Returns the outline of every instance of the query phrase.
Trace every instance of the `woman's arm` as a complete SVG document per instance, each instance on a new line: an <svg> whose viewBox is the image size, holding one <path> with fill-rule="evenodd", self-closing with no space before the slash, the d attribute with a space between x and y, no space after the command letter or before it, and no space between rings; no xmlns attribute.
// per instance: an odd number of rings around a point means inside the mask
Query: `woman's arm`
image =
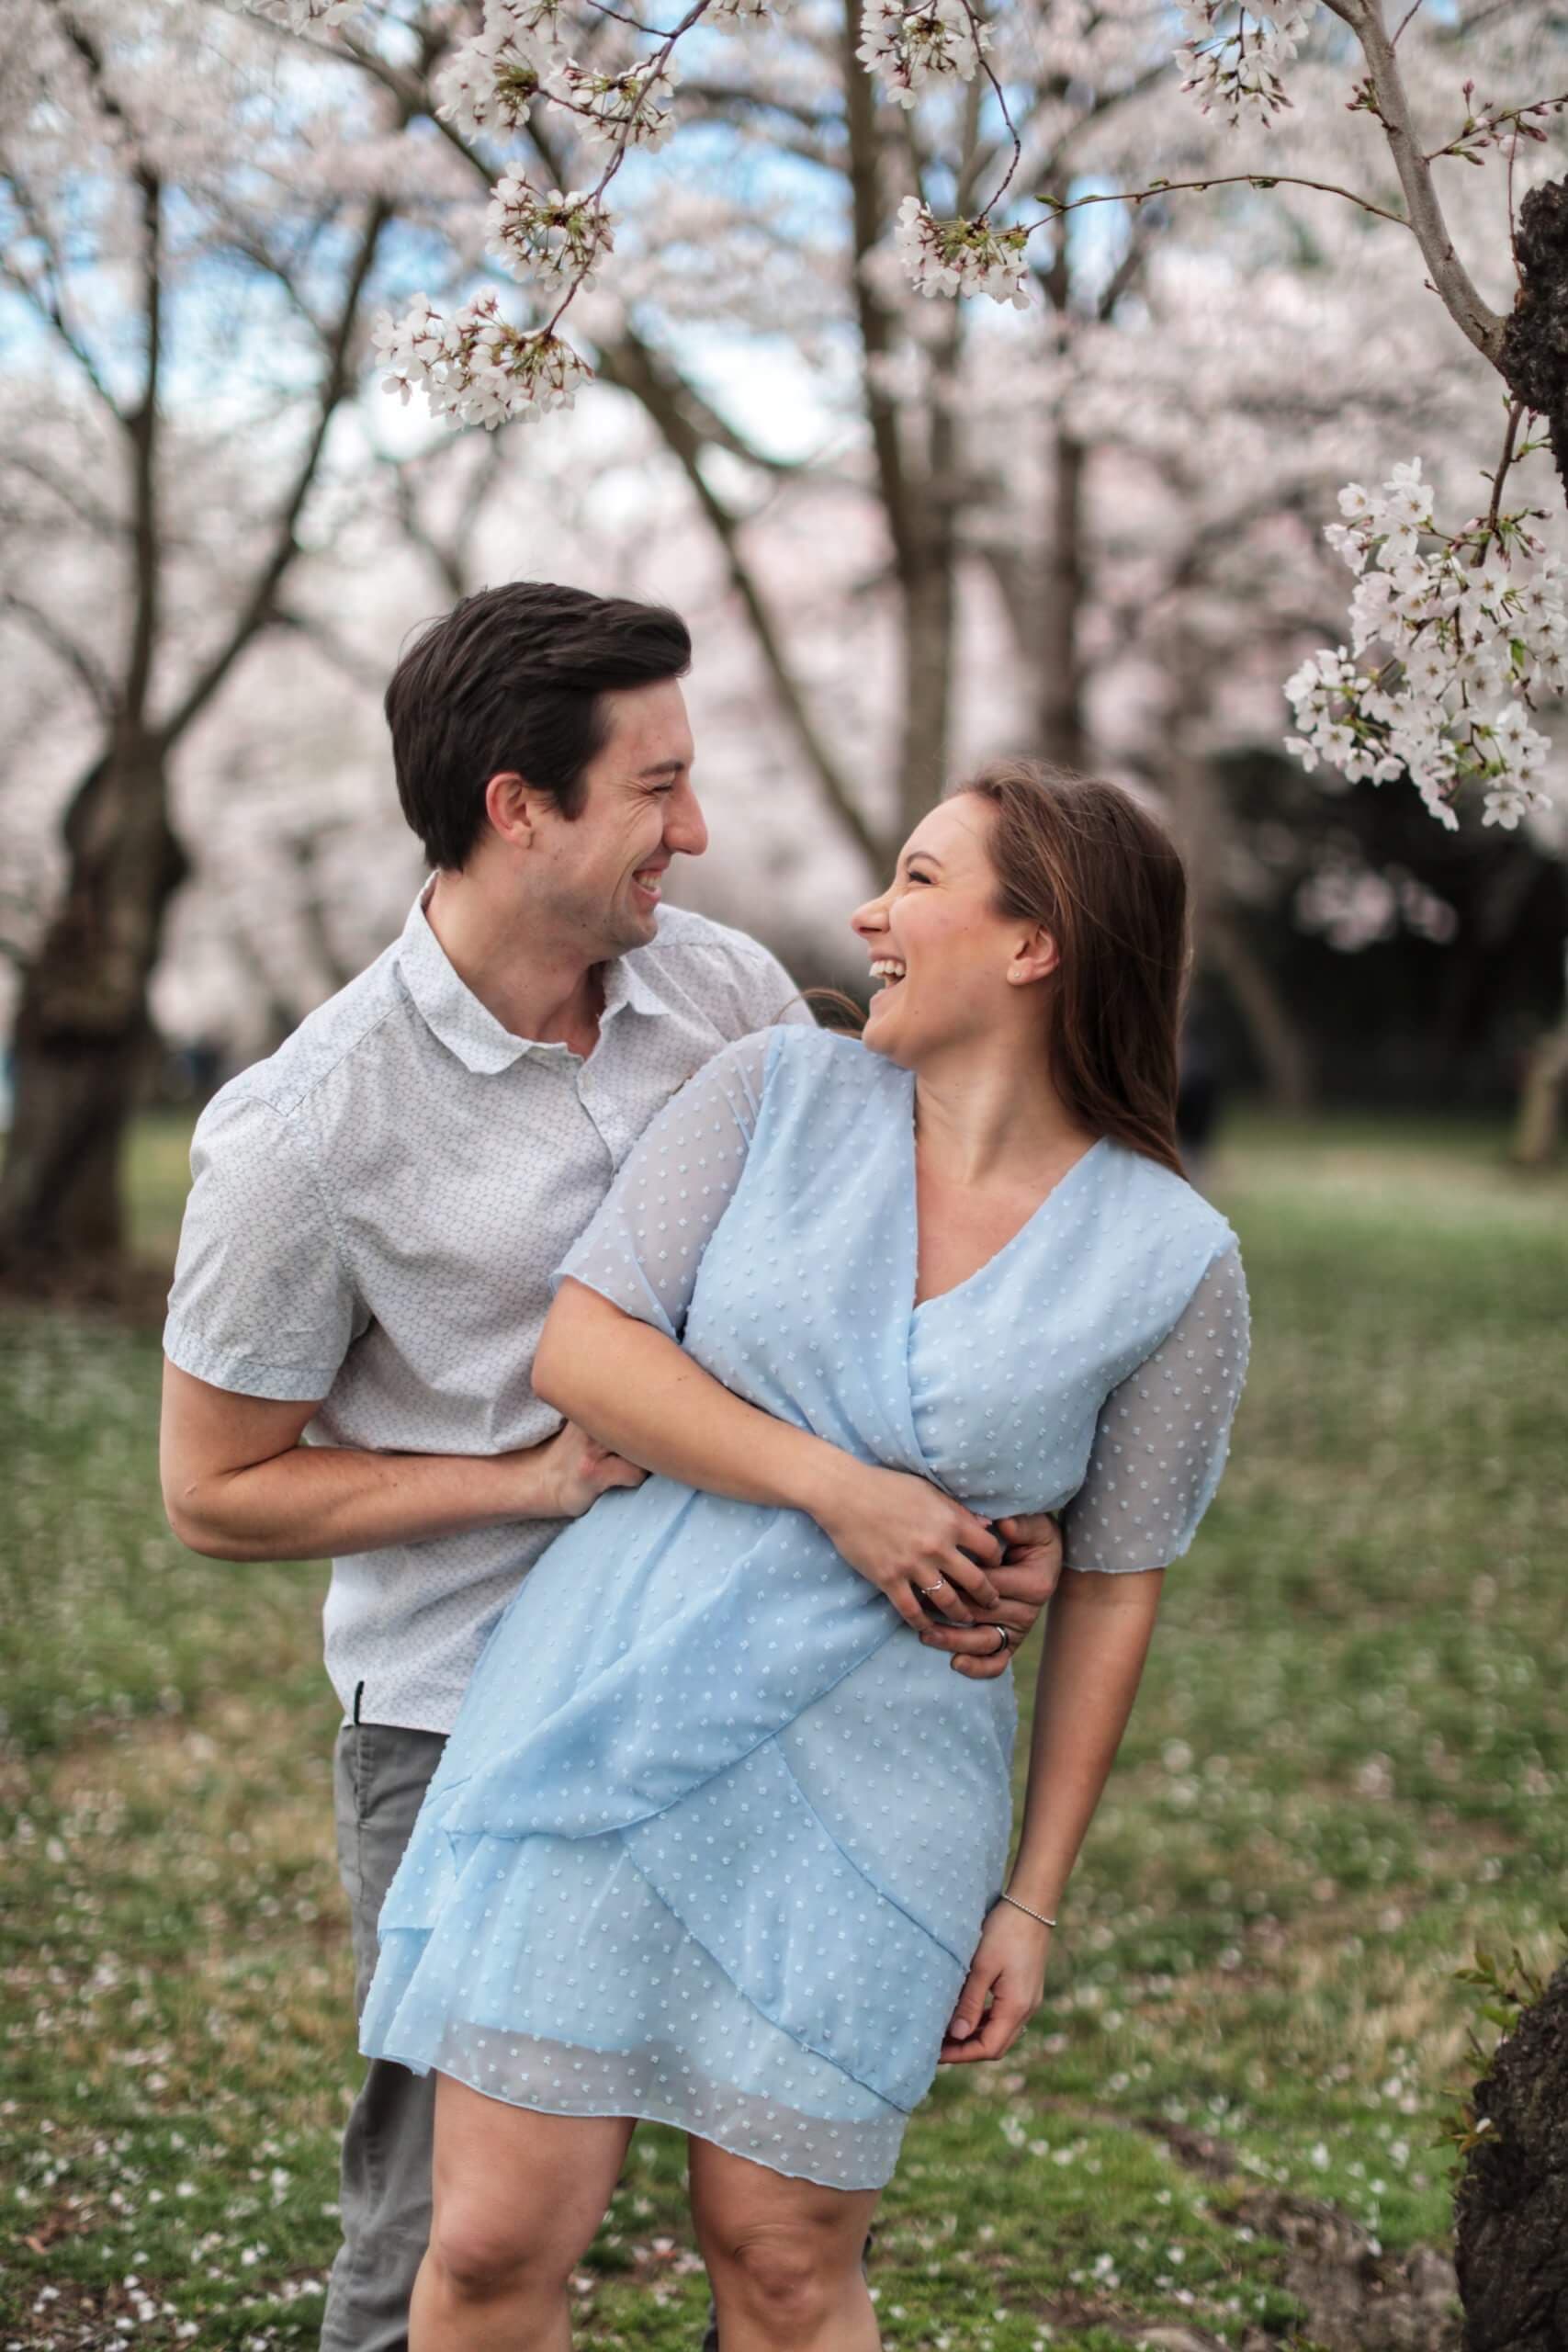
<svg viewBox="0 0 1568 2352"><path fill-rule="evenodd" d="M1053 1930L1029 1914L1054 1920L1126 1728L1146 1658L1168 1563L1186 1552L1218 1483L1247 1363L1248 1335L1246 1283L1234 1248L1212 1262L1168 1336L1105 1401L1084 1483L1066 1513L1066 1568L1049 1609L1038 1679L1023 1816L1008 1894L988 1915L941 2054L943 2064L998 2057L1010 2046L1041 2000Z"/></svg>
<svg viewBox="0 0 1568 2352"><path fill-rule="evenodd" d="M1130 1717L1154 1626L1164 1571L1111 1577L1068 1570L1049 1606L1037 1683L1022 1826L1007 1891L1016 1901L1000 1903L990 1913L943 2044L942 2063L961 2063L1001 2056L1041 2001L1053 1931L1028 1913L1054 1920Z"/></svg>
<svg viewBox="0 0 1568 2352"><path fill-rule="evenodd" d="M800 1510L813 1518L846 1560L886 1594L911 1626L930 1623L914 1588L945 1577L983 1614L998 1604L986 1568L1000 1562L1002 1548L985 1522L919 1477L863 1464L851 1454L743 1401L697 1364L676 1341L571 1277L562 1281L545 1327L532 1374L535 1392L617 1455L660 1475L733 1499ZM942 1600L944 1613L969 1616L971 1611L951 1591Z"/></svg>

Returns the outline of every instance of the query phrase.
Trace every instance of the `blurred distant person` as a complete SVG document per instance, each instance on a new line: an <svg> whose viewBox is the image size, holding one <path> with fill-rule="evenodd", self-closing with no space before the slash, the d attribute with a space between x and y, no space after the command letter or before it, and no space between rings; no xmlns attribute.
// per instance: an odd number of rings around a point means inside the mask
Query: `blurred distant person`
<svg viewBox="0 0 1568 2352"><path fill-rule="evenodd" d="M344 1711L334 1758L338 1845L363 2005L384 1899L486 1639L553 1534L610 1489L640 1486L645 1469L570 1421L534 1391L531 1367L558 1270L654 1114L718 1051L774 1023L813 1025L783 967L746 934L660 902L670 864L706 846L683 696L691 640L673 611L545 583L515 583L470 596L421 634L397 666L386 699L400 804L434 869L397 942L265 1059L225 1086L201 1117L166 1330L161 1466L171 1525L195 1550L232 1561L333 1556L325 1615L326 1666ZM431 2235L434 2078L378 2057L370 2065L343 2145L342 2247L331 2274L321 2342L326 2352L402 2352L412 2290ZM976 1680L1008 1672L998 1628L1021 1639L1053 1588L1061 1547L1048 1520L992 1551L990 1624L934 1626L926 1638ZM742 2209L753 2167L732 2156L711 2177L727 2228ZM558 2172L546 2157L524 2188L532 2211L557 2199Z"/></svg>

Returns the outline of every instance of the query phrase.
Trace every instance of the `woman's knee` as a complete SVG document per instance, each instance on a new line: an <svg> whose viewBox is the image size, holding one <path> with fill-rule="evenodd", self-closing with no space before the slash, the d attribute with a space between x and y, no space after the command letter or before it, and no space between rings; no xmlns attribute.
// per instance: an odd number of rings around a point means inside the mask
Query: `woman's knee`
<svg viewBox="0 0 1568 2352"><path fill-rule="evenodd" d="M450 2292L464 2301L485 2302L526 2290L542 2293L565 2288L576 2257L574 2249L561 2245L558 2234L525 2213L500 2211L492 2197L467 2198L460 2193L437 2199L430 2243L431 2260Z"/></svg>
<svg viewBox="0 0 1568 2352"><path fill-rule="evenodd" d="M772 2221L754 2219L708 2235L702 2248L718 2290L726 2287L747 2303L766 2309L779 2320L805 2327L825 2314L840 2296L845 2276L859 2265L859 2250L849 2247L842 2231L800 2219Z"/></svg>

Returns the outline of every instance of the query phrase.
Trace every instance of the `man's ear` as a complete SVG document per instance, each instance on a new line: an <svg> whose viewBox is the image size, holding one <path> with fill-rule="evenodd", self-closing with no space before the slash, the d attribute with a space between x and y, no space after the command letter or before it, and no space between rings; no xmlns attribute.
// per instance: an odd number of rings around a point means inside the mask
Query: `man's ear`
<svg viewBox="0 0 1568 2352"><path fill-rule="evenodd" d="M1038 925L1016 936L1007 971L1008 982L1017 985L1027 985L1044 978L1058 968L1060 960L1054 936Z"/></svg>
<svg viewBox="0 0 1568 2352"><path fill-rule="evenodd" d="M494 831L512 848L526 851L536 845L540 820L548 803L548 797L535 789L516 772L503 771L492 775L486 786L485 810Z"/></svg>

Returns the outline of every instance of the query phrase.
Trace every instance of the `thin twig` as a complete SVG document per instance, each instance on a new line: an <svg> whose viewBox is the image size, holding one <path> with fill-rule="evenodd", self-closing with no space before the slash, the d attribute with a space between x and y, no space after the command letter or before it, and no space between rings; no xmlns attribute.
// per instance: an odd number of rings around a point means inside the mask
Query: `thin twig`
<svg viewBox="0 0 1568 2352"><path fill-rule="evenodd" d="M1509 406L1503 449L1493 481L1493 494L1486 520L1484 545L1496 531L1500 512L1500 504L1504 481L1514 460L1516 437L1518 425L1525 412L1523 401L1514 401Z"/></svg>
<svg viewBox="0 0 1568 2352"><path fill-rule="evenodd" d="M1410 231L1413 224L1406 217L1392 211L1349 189L1332 184L1288 174L1247 173L1233 175L1212 175L1200 179L1155 182L1139 190L1095 193L1063 202L1041 192L1036 199L1049 206L1053 219L1091 205L1114 202L1127 202L1138 205L1170 193L1191 190L1205 191L1213 187L1241 183L1264 191L1283 184L1335 195L1371 214Z"/></svg>

